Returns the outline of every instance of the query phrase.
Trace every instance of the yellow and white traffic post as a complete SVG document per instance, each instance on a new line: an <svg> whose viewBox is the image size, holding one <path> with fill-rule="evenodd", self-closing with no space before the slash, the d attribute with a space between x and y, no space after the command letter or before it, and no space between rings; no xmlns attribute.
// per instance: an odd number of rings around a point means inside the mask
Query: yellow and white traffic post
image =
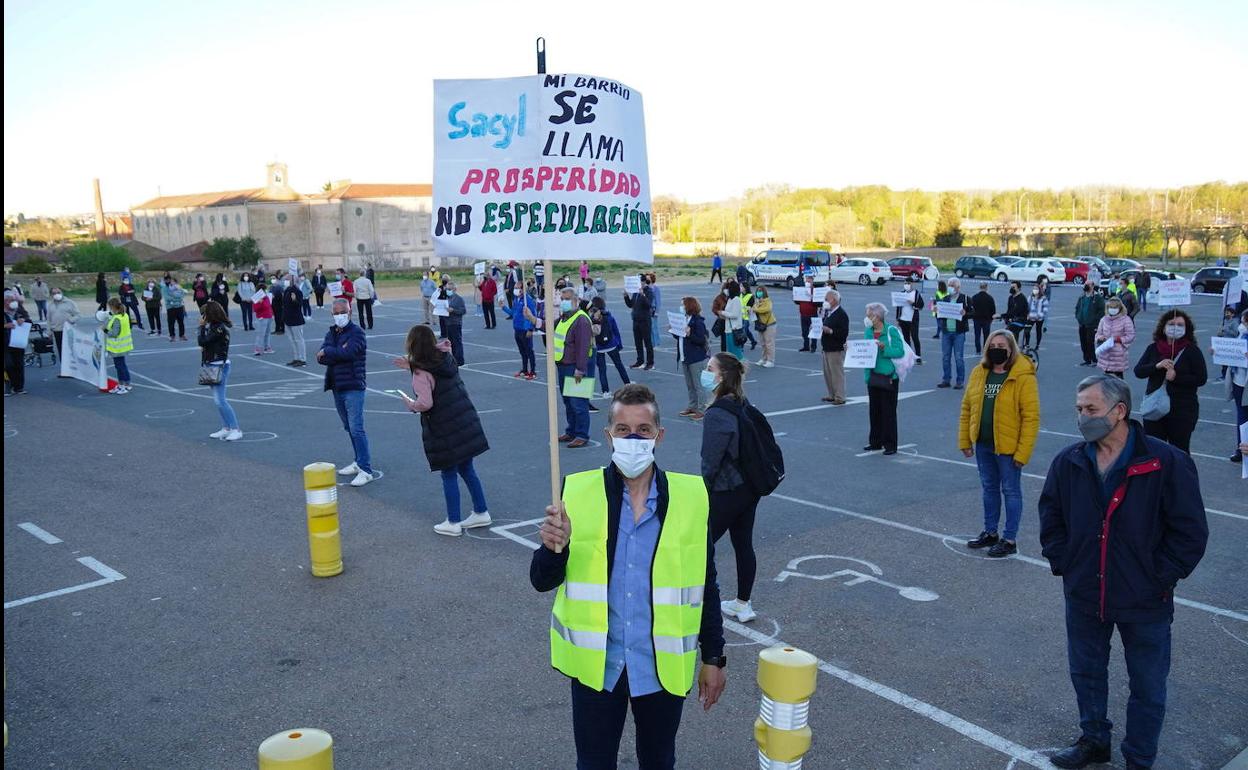
<svg viewBox="0 0 1248 770"><path fill-rule="evenodd" d="M343 570L337 498L336 467L331 463L319 462L304 466L304 475L308 532L312 575L320 577L328 577L340 574Z"/></svg>
<svg viewBox="0 0 1248 770"><path fill-rule="evenodd" d="M258 770L333 770L333 740L329 733L315 728L302 728L282 732L267 738L258 749Z"/></svg>
<svg viewBox="0 0 1248 770"><path fill-rule="evenodd" d="M762 695L759 715L754 726L755 739L759 747L759 770L800 770L803 756L811 747L812 735L808 725L809 701L816 688L817 676L817 660L813 655L795 648L777 645L760 652L757 679Z"/></svg>

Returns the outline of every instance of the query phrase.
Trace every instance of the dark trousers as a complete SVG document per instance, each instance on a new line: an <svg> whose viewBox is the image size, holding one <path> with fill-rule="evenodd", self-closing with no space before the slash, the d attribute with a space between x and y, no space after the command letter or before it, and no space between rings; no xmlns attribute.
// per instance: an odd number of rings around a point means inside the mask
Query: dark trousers
<svg viewBox="0 0 1248 770"><path fill-rule="evenodd" d="M373 329L373 299L361 299L357 301L359 321L360 326L365 329Z"/></svg>
<svg viewBox="0 0 1248 770"><path fill-rule="evenodd" d="M179 307L175 308L167 308L166 313L166 320L171 341L175 336L175 323L178 329L177 336L181 337L185 337L185 320L186 312L184 307Z"/></svg>
<svg viewBox="0 0 1248 770"><path fill-rule="evenodd" d="M311 317L312 315L311 303L309 299L306 298L302 300L302 309L304 317Z"/></svg>
<svg viewBox="0 0 1248 770"><path fill-rule="evenodd" d="M636 357L635 364L653 366L654 362L654 351L651 333L651 318L640 319L633 318L633 333L636 350Z"/></svg>
<svg viewBox="0 0 1248 770"><path fill-rule="evenodd" d="M485 328L492 329L497 326L496 313L496 307L495 302L482 302L482 309L485 321Z"/></svg>
<svg viewBox="0 0 1248 770"><path fill-rule="evenodd" d="M514 335L517 346L521 356L521 371L527 373L532 374L536 373L535 353L533 343L533 339L530 331L514 330Z"/></svg>
<svg viewBox="0 0 1248 770"><path fill-rule="evenodd" d="M710 280L708 283L713 283L717 281L722 283L723 279L722 268L712 268Z"/></svg>
<svg viewBox="0 0 1248 770"><path fill-rule="evenodd" d="M53 334L58 359L64 357L63 348L63 331L55 331L54 329Z"/></svg>
<svg viewBox="0 0 1248 770"><path fill-rule="evenodd" d="M1125 758L1141 766L1152 767L1165 714L1166 687L1171 655L1171 625L1169 620L1147 623L1102 622L1094 615L1086 614L1067 604L1066 615L1069 672L1076 696L1083 736L1100 745L1110 745L1112 722L1107 718L1108 698L1108 669L1113 629L1117 625L1129 678L1130 693L1126 710L1127 720L1125 736L1120 747Z"/></svg>
<svg viewBox="0 0 1248 770"><path fill-rule="evenodd" d="M675 740L682 714L684 699L662 690L648 695L632 697L629 690L626 669L612 691L596 691L573 679L571 684L574 738L577 751L577 770L615 770L625 720L631 704L636 730L636 751L639 770L672 770L675 766Z"/></svg>
<svg viewBox="0 0 1248 770"><path fill-rule="evenodd" d="M882 447L887 450L895 450L898 444L897 431L897 411L899 383L895 378L891 387L887 388L868 387L870 432L868 445L872 447Z"/></svg>
<svg viewBox="0 0 1248 770"><path fill-rule="evenodd" d="M1036 322L1034 328L1036 337L1035 344L1035 348L1038 350L1043 337L1045 321L1043 319Z"/></svg>
<svg viewBox="0 0 1248 770"><path fill-rule="evenodd" d="M8 376L10 388L15 392L24 391L24 363L25 349L7 348L4 352L5 356L5 371Z"/></svg>
<svg viewBox="0 0 1248 770"><path fill-rule="evenodd" d="M446 323L446 338L451 341L452 353L454 359L459 366L463 366L465 362L462 333L462 323Z"/></svg>
<svg viewBox="0 0 1248 770"><path fill-rule="evenodd" d="M973 328L975 347L977 353L982 353L983 347L986 346L988 338L991 332L992 318L984 319L977 318L973 320Z"/></svg>
<svg viewBox="0 0 1248 770"><path fill-rule="evenodd" d="M243 324L244 331L251 331L254 327L253 302L244 302L240 304L240 308Z"/></svg>
<svg viewBox="0 0 1248 770"><path fill-rule="evenodd" d="M274 334L284 334L285 329L284 314L284 309L282 305L274 305L273 308Z"/></svg>
<svg viewBox="0 0 1248 770"><path fill-rule="evenodd" d="M729 533L735 556L738 588L736 598L743 602L749 602L756 575L757 565L752 536L758 498L746 488L742 487L734 490L711 492L709 496L709 520L712 542L718 542L725 532Z"/></svg>
<svg viewBox="0 0 1248 770"><path fill-rule="evenodd" d="M134 319L134 325L141 330L143 328L141 315L137 301L123 300L123 306L129 316L132 312Z"/></svg>
<svg viewBox="0 0 1248 770"><path fill-rule="evenodd" d="M610 391L606 367L606 360L609 356L621 378L623 385L631 382L625 366L622 361L620 349L615 347L612 351L596 353L598 383L601 393L606 394Z"/></svg>
<svg viewBox="0 0 1248 770"><path fill-rule="evenodd" d="M1079 328L1079 338L1083 360L1084 363L1091 364L1096 364L1095 347L1095 336L1096 326L1081 326Z"/></svg>
<svg viewBox="0 0 1248 770"><path fill-rule="evenodd" d="M324 291L323 289L321 290L315 290L314 292L316 299L317 307L323 307Z"/></svg>
<svg viewBox="0 0 1248 770"><path fill-rule="evenodd" d="M149 327L158 334L162 333L161 324L161 313L159 305L153 306L145 306Z"/></svg>
<svg viewBox="0 0 1248 770"><path fill-rule="evenodd" d="M921 342L919 336L919 322L917 317L912 321L899 321L898 325L902 333L903 339L906 342L914 349L916 357L921 357Z"/></svg>
<svg viewBox="0 0 1248 770"><path fill-rule="evenodd" d="M1144 420L1144 428L1147 435L1160 439L1190 455L1190 438L1196 426L1197 419L1195 415L1190 416L1182 415L1168 414L1158 420Z"/></svg>
<svg viewBox="0 0 1248 770"><path fill-rule="evenodd" d="M800 319L801 334L803 339L803 344L802 351L808 351L812 349L817 349L813 341L809 339L809 333L812 321L812 317L802 315Z"/></svg>

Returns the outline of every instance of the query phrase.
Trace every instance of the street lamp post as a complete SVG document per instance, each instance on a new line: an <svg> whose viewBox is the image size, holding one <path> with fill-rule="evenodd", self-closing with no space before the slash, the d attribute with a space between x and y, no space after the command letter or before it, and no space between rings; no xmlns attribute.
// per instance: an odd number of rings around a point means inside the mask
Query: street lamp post
<svg viewBox="0 0 1248 770"><path fill-rule="evenodd" d="M1029 193L1029 191L1024 191L1019 197L1017 202L1016 221L1018 223L1019 235L1019 252L1022 257L1023 245L1025 242L1025 236L1022 221L1022 203Z"/></svg>

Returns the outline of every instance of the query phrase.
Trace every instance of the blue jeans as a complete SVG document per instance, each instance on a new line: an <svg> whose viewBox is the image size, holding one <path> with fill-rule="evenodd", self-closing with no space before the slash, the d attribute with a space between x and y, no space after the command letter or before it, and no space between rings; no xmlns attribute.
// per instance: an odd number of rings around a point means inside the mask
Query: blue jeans
<svg viewBox="0 0 1248 770"><path fill-rule="evenodd" d="M119 384L129 384L131 379L127 363L124 355L112 357L117 372L117 376Z"/></svg>
<svg viewBox="0 0 1248 770"><path fill-rule="evenodd" d="M521 356L521 372L536 374L535 354L533 344L533 340L528 331L513 330L516 343Z"/></svg>
<svg viewBox="0 0 1248 770"><path fill-rule="evenodd" d="M1130 693L1126 709L1127 721L1125 737L1120 746L1124 757L1140 766L1151 767L1155 758L1165 712L1166 686L1171 654L1171 620L1146 623L1102 622L1096 616L1083 613L1066 603L1069 672L1076 695L1083 736L1101 745L1110 745L1112 722L1107 718L1108 695L1108 668L1113 628L1117 625L1128 673Z"/></svg>
<svg viewBox="0 0 1248 770"><path fill-rule="evenodd" d="M565 434L577 438L588 440L590 421L588 399L578 398L571 398L564 396L563 401L565 406L566 420ZM571 365L557 365L558 379L557 386L562 394L565 379L574 377L575 367Z"/></svg>
<svg viewBox="0 0 1248 770"><path fill-rule="evenodd" d="M477 513L483 513L488 511L483 488L474 468L472 459L468 459L457 466L441 470L442 481L447 508L447 517L450 522L457 523L461 521L461 515L460 494L457 476L463 478L469 490L473 503L473 511Z"/></svg>
<svg viewBox="0 0 1248 770"><path fill-rule="evenodd" d="M1016 541L1023 508L1021 485L1021 469L1016 466L1012 455L998 454L985 444L975 443L975 456L981 482L984 513L984 531L997 533L1001 511L1001 500L1004 495L1006 514L1005 528L1001 538L1012 542Z"/></svg>
<svg viewBox="0 0 1248 770"><path fill-rule="evenodd" d="M235 430L239 429L239 424L235 412L226 399L226 388L231 366L228 362L223 365L220 385L209 386L221 418L223 427Z"/></svg>
<svg viewBox="0 0 1248 770"><path fill-rule="evenodd" d="M596 353L596 364L599 390L603 394L609 393L609 386L607 372L607 357L609 356L621 378L623 384L630 384L630 379L625 366L622 361L620 349L618 347L610 351Z"/></svg>
<svg viewBox="0 0 1248 770"><path fill-rule="evenodd" d="M345 430L349 433L354 451L354 460L359 469L372 474L368 439L365 432L363 411L366 390L333 391L335 405Z"/></svg>
<svg viewBox="0 0 1248 770"><path fill-rule="evenodd" d="M949 383L951 375L951 355L956 361L957 384L962 385L966 382L964 352L965 332L950 332L942 328L941 333L942 363L942 382ZM943 318L940 323L944 323Z"/></svg>

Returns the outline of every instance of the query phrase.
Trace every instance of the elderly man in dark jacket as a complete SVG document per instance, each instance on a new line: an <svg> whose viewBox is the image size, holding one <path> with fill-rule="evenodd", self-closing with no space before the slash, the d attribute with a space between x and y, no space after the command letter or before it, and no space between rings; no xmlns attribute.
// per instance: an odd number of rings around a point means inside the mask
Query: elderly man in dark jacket
<svg viewBox="0 0 1248 770"><path fill-rule="evenodd" d="M1069 669L1078 705L1082 735L1075 744L1050 758L1060 768L1081 768L1089 764L1109 762L1112 724L1107 717L1109 653L1113 629L1117 625L1129 674L1126 735L1120 747L1130 769L1153 766L1164 715L1170 656L1175 584L1190 575L1205 553L1208 529L1195 465L1183 451L1146 435L1142 426L1130 420L1131 388L1118 378L1097 374L1079 382L1076 399L1079 429L1085 440L1066 448L1053 459L1039 503L1042 550L1054 574L1064 578Z"/></svg>
<svg viewBox="0 0 1248 770"><path fill-rule="evenodd" d="M635 294L624 293L624 303L630 308L636 352L636 361L630 368L643 368L650 371L654 366L654 350L651 332L653 297L647 278L643 275L641 279L641 289Z"/></svg>
<svg viewBox="0 0 1248 770"><path fill-rule="evenodd" d="M551 353L557 357L558 385L563 396L567 423L564 434L559 437L559 442L567 444L568 448L579 448L587 446L590 423L588 398L565 395L569 379L578 385L588 373L592 376L591 358L593 345L592 325L589 316L577 306L574 289L566 287L560 291L560 314L554 330L555 335Z"/></svg>
<svg viewBox="0 0 1248 770"><path fill-rule="evenodd" d="M326 334L321 348L316 355L317 362L326 366L324 389L333 392L334 402L344 428L350 435L354 453L354 462L338 470L339 475L353 475L352 486L363 486L379 477L371 467L369 445L364 425L364 404L366 389L367 340L364 330L351 321L350 304L344 299L336 299L332 305L333 324Z"/></svg>

